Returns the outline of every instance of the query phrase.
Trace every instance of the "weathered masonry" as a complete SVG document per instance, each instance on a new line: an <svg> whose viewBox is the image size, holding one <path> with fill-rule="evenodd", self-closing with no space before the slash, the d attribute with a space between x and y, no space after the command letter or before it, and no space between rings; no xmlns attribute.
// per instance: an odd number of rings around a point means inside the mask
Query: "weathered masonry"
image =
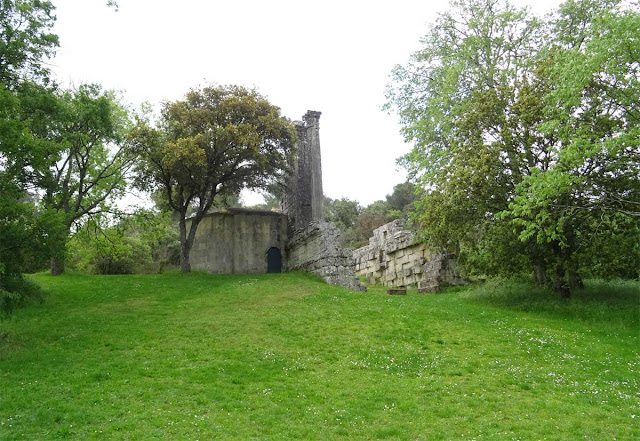
<svg viewBox="0 0 640 441"><path fill-rule="evenodd" d="M322 277L327 283L346 287L351 289L365 291L366 287L354 275L355 265L351 251L339 247L339 230L335 225L323 221L323 200L321 158L319 135L319 124L320 112L308 111L301 121L295 122L298 138L298 155L291 165L291 173L286 194L281 202L282 212L270 212L240 209L229 209L207 215L199 225L191 253L192 268L227 274L278 272L289 270L299 270L308 271Z"/></svg>
<svg viewBox="0 0 640 441"><path fill-rule="evenodd" d="M356 263L356 276L365 277L368 283L397 288L403 288L409 286L417 286L420 293L437 292L445 286L464 284L457 270L454 256L446 253L436 253L429 249L426 244L417 241L415 233L405 229L402 220L397 220L380 227L374 231L373 236L369 240L369 245L356 250L353 253Z"/></svg>
<svg viewBox="0 0 640 441"><path fill-rule="evenodd" d="M289 270L303 270L314 274L323 278L327 283L346 287L353 290L366 291L366 286L358 280L354 273L354 262L351 250L342 248L339 240L340 232L337 226L331 222L313 221L304 230L298 230L287 246L287 266Z"/></svg>
<svg viewBox="0 0 640 441"><path fill-rule="evenodd" d="M319 119L322 112L308 111L303 117L303 121L295 121L298 142L297 146L298 156L290 166L291 170L291 178L287 184L288 189L281 203L282 210L288 217L290 226L292 231L306 228L310 222L323 220L323 198L321 156L319 133Z"/></svg>
<svg viewBox="0 0 640 441"><path fill-rule="evenodd" d="M208 214L199 224L190 256L193 268L205 270L219 274L235 274L281 272L282 268L282 262L286 259L285 250L287 239L287 218L282 213L241 209L228 209L224 211Z"/></svg>

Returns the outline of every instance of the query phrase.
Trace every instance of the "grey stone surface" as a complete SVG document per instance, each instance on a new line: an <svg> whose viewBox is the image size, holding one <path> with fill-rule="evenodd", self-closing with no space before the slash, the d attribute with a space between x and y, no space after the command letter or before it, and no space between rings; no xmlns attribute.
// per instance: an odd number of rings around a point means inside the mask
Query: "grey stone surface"
<svg viewBox="0 0 640 441"><path fill-rule="evenodd" d="M199 226L191 253L191 261L193 269L203 269L216 273L232 274L243 273L263 273L267 271L267 250L273 246L281 250L285 270L299 270L308 271L322 277L327 283L365 292L366 288L356 277L354 271L355 266L351 251L341 248L339 244L339 230L334 224L323 222L323 199L321 157L319 134L319 120L321 112L309 111L303 116L303 122L295 122L298 138L298 155L290 165L288 187L281 203L282 213L234 209L208 215Z"/></svg>
<svg viewBox="0 0 640 441"><path fill-rule="evenodd" d="M289 216L290 232L305 228L310 222L323 220L323 197L321 154L319 132L319 119L322 112L308 111L303 117L303 121L295 121L298 139L297 148L298 156L290 166L290 178L287 184L288 188L281 205L283 212Z"/></svg>
<svg viewBox="0 0 640 441"><path fill-rule="evenodd" d="M321 221L310 222L306 229L297 230L287 246L287 257L286 266L287 270L300 270L310 272L324 279L327 283L340 286L359 291L366 291L366 286L359 281L354 272L354 263L351 251L342 248L339 243L340 230L332 223Z"/></svg>
<svg viewBox="0 0 640 441"><path fill-rule="evenodd" d="M394 288L403 288L409 286L418 286L419 293L438 292L445 286L464 284L457 270L455 256L447 253L433 251L425 244L418 241L415 233L405 228L402 220L395 220L376 229L369 241L369 245L353 251L356 267L356 275L360 277L364 276L368 283L381 285Z"/></svg>
<svg viewBox="0 0 640 441"><path fill-rule="evenodd" d="M228 209L224 211L208 214L199 224L190 257L193 268L206 270L218 274L232 274L263 273L267 272L267 252L272 246L279 249L286 260L286 245L288 237L287 218L282 213L241 209Z"/></svg>

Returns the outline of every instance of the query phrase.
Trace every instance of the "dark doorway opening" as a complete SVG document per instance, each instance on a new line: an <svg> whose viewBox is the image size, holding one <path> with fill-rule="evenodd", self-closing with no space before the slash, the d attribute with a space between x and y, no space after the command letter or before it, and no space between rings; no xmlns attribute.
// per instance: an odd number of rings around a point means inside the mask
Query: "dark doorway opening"
<svg viewBox="0 0 640 441"><path fill-rule="evenodd" d="M282 256L280 250L275 247L271 247L267 252L267 273L282 273Z"/></svg>

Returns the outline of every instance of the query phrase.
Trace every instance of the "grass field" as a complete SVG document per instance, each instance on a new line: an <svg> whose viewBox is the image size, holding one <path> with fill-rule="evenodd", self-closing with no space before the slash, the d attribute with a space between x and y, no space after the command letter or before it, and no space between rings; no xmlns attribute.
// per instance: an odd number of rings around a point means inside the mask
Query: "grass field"
<svg viewBox="0 0 640 441"><path fill-rule="evenodd" d="M253 439L536 440L640 440L640 283L593 284L567 302L512 282L429 295L386 296L381 288L361 294L330 286L304 274L229 276L167 274L154 276L35 276L49 294L45 303L18 310L10 321L0 322L0 440L40 440L59 439Z"/></svg>

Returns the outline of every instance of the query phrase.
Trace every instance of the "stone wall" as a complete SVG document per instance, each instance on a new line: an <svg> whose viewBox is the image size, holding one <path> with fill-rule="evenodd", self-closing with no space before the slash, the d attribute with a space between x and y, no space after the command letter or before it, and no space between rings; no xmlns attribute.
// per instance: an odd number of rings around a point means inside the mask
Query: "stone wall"
<svg viewBox="0 0 640 441"><path fill-rule="evenodd" d="M354 273L354 261L351 251L341 248L339 241L340 230L332 223L317 221L309 224L307 228L298 230L287 246L287 254L286 269L291 270L298 270L310 272L322 278L329 284L342 286L356 291L366 291L365 285L360 282Z"/></svg>
<svg viewBox="0 0 640 441"><path fill-rule="evenodd" d="M355 274L360 277L365 276L369 284L378 284L389 287L399 287L417 286L421 292L436 292L445 286L463 284L456 267L455 257L450 254L431 251L426 244L417 241L415 233L405 229L402 220L397 220L380 227L374 231L368 245L353 252L356 265Z"/></svg>
<svg viewBox="0 0 640 441"><path fill-rule="evenodd" d="M312 111L307 111L302 121L295 121L298 140L297 147L297 155L290 167L290 178L287 184L287 191L281 203L282 211L289 216L290 232L305 228L310 222L323 220L323 197L321 158L319 131L319 119L322 112Z"/></svg>
<svg viewBox="0 0 640 441"><path fill-rule="evenodd" d="M286 261L287 225L287 217L281 213L273 212L230 208L225 211L208 214L199 224L190 257L193 269L202 269L218 274L232 274L267 273L267 251L273 247L278 248L282 255L282 260ZM191 227L188 223L187 230Z"/></svg>

